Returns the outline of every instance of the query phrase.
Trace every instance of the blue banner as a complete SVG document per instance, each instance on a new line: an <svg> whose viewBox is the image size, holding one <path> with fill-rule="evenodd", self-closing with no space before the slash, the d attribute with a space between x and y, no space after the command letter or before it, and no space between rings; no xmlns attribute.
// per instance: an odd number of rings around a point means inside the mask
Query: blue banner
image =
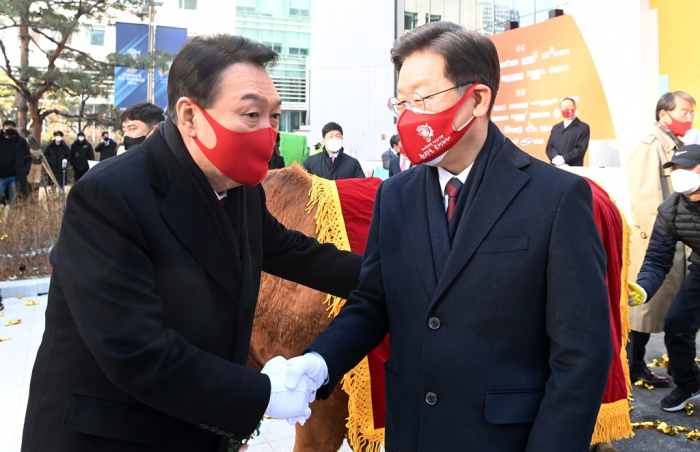
<svg viewBox="0 0 700 452"><path fill-rule="evenodd" d="M181 28L161 26L156 26L155 48L165 51L169 53L176 54L187 39L187 29ZM167 96L168 70L164 71L159 69L155 71L154 78L155 89L154 92L154 98L155 104L164 109L167 109Z"/></svg>
<svg viewBox="0 0 700 452"><path fill-rule="evenodd" d="M124 109L136 103L147 101L147 71L144 69L121 67L115 67L115 85L114 104L116 108ZM148 25L144 24L135 24L116 22L116 52L120 54L135 55L146 55L148 52Z"/></svg>

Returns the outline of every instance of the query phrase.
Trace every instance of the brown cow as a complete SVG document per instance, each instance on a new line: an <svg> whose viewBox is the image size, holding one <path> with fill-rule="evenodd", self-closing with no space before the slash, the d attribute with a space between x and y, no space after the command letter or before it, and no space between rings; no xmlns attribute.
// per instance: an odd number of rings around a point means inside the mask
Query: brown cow
<svg viewBox="0 0 700 452"><path fill-rule="evenodd" d="M263 273L254 323L248 362L247 366L259 371L273 357L281 355L288 359L300 355L306 346L331 323L324 303L326 295L315 290ZM308 214L306 208L313 179L297 164L285 169L270 171L263 184L266 193L268 210L284 225L312 237L316 237L315 208ZM340 448L347 431L345 426L348 413L348 395L338 387L327 401L315 401L312 405L312 415L303 427L297 424L294 451L335 452Z"/></svg>

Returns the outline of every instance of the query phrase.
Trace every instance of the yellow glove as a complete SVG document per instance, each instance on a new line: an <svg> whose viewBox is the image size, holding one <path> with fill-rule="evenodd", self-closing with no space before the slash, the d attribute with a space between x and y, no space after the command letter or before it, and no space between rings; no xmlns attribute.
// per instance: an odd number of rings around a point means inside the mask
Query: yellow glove
<svg viewBox="0 0 700 452"><path fill-rule="evenodd" d="M628 286L629 306L637 306L643 304L647 301L647 295L645 290L640 286L634 282L628 281Z"/></svg>

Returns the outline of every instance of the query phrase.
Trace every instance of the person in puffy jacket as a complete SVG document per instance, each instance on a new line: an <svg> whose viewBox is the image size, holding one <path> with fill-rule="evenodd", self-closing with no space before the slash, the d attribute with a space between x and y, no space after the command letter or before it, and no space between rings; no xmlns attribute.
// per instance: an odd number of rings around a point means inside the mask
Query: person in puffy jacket
<svg viewBox="0 0 700 452"><path fill-rule="evenodd" d="M700 326L700 145L687 145L676 151L672 159L663 166L672 169L670 178L675 192L659 206L658 213L642 267L637 277L637 284L645 292L642 297L644 301L651 299L661 286L672 266L677 243L682 243L691 249L689 271L666 316L664 330L671 371L676 387L673 391L661 400L661 408L666 411L680 411L691 401L700 400L700 370L695 362L696 352L695 338Z"/></svg>
<svg viewBox="0 0 700 452"><path fill-rule="evenodd" d="M74 170L74 174L75 182L78 182L83 175L88 171L89 167L88 160L95 160L94 150L91 144L86 140L84 132L80 131L77 135L77 140L71 145L70 152L70 162Z"/></svg>

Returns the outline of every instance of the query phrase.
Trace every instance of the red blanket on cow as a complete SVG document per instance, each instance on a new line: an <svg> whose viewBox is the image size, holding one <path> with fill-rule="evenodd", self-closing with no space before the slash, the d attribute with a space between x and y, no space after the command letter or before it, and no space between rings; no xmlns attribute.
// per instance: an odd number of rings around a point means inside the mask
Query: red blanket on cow
<svg viewBox="0 0 700 452"><path fill-rule="evenodd" d="M611 327L613 340L614 356L603 402L594 433L592 444L632 436L627 398L628 394L628 371L624 345L627 341L628 323L627 319L628 311L626 285L629 262L629 231L624 219L616 206L605 191L589 179L593 193L595 218L608 256L607 277L611 324L600 327ZM318 205L316 216L318 238L320 242L333 243L340 248L363 254L370 224L375 194L381 180L375 178L338 180L334 182L314 177L309 210ZM384 365L389 356L388 338L343 379L343 388L349 395L348 437L351 444L369 451L379 450L383 446L385 421L384 390L385 386ZM345 301L328 296L330 315L336 315Z"/></svg>

